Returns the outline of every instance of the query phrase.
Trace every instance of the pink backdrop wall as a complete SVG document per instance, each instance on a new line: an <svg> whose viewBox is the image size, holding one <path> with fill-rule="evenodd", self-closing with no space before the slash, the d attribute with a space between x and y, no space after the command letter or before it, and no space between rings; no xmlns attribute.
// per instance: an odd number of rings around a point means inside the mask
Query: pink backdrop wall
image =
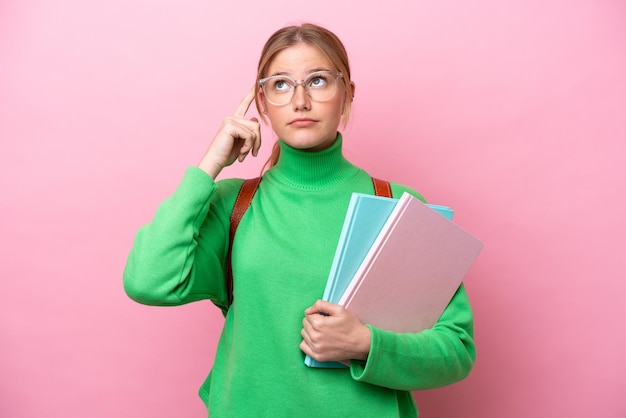
<svg viewBox="0 0 626 418"><path fill-rule="evenodd" d="M0 417L200 417L206 414L195 392L210 368L222 319L208 302L177 308L152 308L134 304L122 293L121 274L136 228L149 220L158 203L174 189L186 167L197 162L225 115L232 112L254 79L256 61L264 40L278 27L298 21L314 21L337 31L351 54L357 88L354 117L345 133L347 156L377 176L413 185L431 201L455 207L456 221L486 241L485 249L466 281L475 312L478 359L473 374L464 382L442 389L415 394L424 417L626 417L625 306L626 205L624 201L626 136L626 7L622 1L386 1L375 4L322 0L309 3L136 0L84 1L9 0L0 3L0 281ZM264 152L258 160L229 169L228 176L255 176L274 138L266 128Z"/></svg>

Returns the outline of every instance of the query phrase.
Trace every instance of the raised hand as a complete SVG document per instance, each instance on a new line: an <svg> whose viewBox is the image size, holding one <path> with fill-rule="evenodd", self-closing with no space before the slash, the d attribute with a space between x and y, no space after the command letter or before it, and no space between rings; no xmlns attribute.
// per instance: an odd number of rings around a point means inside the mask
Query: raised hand
<svg viewBox="0 0 626 418"><path fill-rule="evenodd" d="M224 167L231 165L236 160L242 162L251 151L253 156L257 156L261 143L260 125L258 119L254 118L246 119L245 115L255 96L254 88L253 87L239 105L234 114L225 118L220 129L215 136L198 166L215 179Z"/></svg>

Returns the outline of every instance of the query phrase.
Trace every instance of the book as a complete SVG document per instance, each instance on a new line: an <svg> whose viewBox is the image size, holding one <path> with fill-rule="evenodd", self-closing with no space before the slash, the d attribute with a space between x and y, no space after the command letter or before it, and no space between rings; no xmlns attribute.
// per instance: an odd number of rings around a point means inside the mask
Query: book
<svg viewBox="0 0 626 418"><path fill-rule="evenodd" d="M398 201L338 303L355 314L363 323L394 332L418 332L432 327L438 320L481 250L484 244L464 229L441 216L410 194L404 193Z"/></svg>
<svg viewBox="0 0 626 418"><path fill-rule="evenodd" d="M400 199L388 198L358 193L353 193L347 209L346 215L322 299L337 304L346 290L358 269L396 205ZM338 368L347 366L337 362L319 362L306 355L305 364L312 367ZM436 205L426 205L448 219L452 219L454 211L446 206Z"/></svg>

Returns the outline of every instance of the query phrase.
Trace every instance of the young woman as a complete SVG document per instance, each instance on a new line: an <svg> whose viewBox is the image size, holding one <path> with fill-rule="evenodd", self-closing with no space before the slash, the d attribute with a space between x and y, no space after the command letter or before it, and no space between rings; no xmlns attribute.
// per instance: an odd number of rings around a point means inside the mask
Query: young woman
<svg viewBox="0 0 626 418"><path fill-rule="evenodd" d="M339 126L347 121L355 91L344 46L332 32L312 24L281 28L266 43L259 62L257 83L232 116L227 117L198 166L188 168L176 192L161 204L151 223L139 230L124 273L124 286L129 296L140 303L155 305L179 305L207 298L225 312L225 321L212 370L199 391L211 416L334 417L417 417L417 411L410 390L436 388L465 378L471 370L475 357L472 313L464 288L460 287L435 327L419 333L395 333L364 324L347 309L318 299L323 292L352 192L373 194L371 175L344 159ZM241 221L232 250L233 302L228 304L227 271L230 215L243 179L215 180L224 167L258 153L261 142L259 120L244 117L253 99L262 117L267 118L279 139L250 207ZM308 368L303 361L306 354L319 361L335 360L350 363L347 369ZM405 191L421 198L413 189L392 182L393 195L399 196Z"/></svg>

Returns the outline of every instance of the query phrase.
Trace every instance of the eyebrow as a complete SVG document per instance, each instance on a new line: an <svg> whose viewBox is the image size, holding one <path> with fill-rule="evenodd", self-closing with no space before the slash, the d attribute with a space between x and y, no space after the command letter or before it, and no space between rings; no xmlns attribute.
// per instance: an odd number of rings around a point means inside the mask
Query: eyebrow
<svg viewBox="0 0 626 418"><path fill-rule="evenodd" d="M317 67L308 71L307 75L320 71L333 71L329 69L324 67ZM280 71L270 75L273 76L288 76L293 78L290 72L286 71Z"/></svg>

